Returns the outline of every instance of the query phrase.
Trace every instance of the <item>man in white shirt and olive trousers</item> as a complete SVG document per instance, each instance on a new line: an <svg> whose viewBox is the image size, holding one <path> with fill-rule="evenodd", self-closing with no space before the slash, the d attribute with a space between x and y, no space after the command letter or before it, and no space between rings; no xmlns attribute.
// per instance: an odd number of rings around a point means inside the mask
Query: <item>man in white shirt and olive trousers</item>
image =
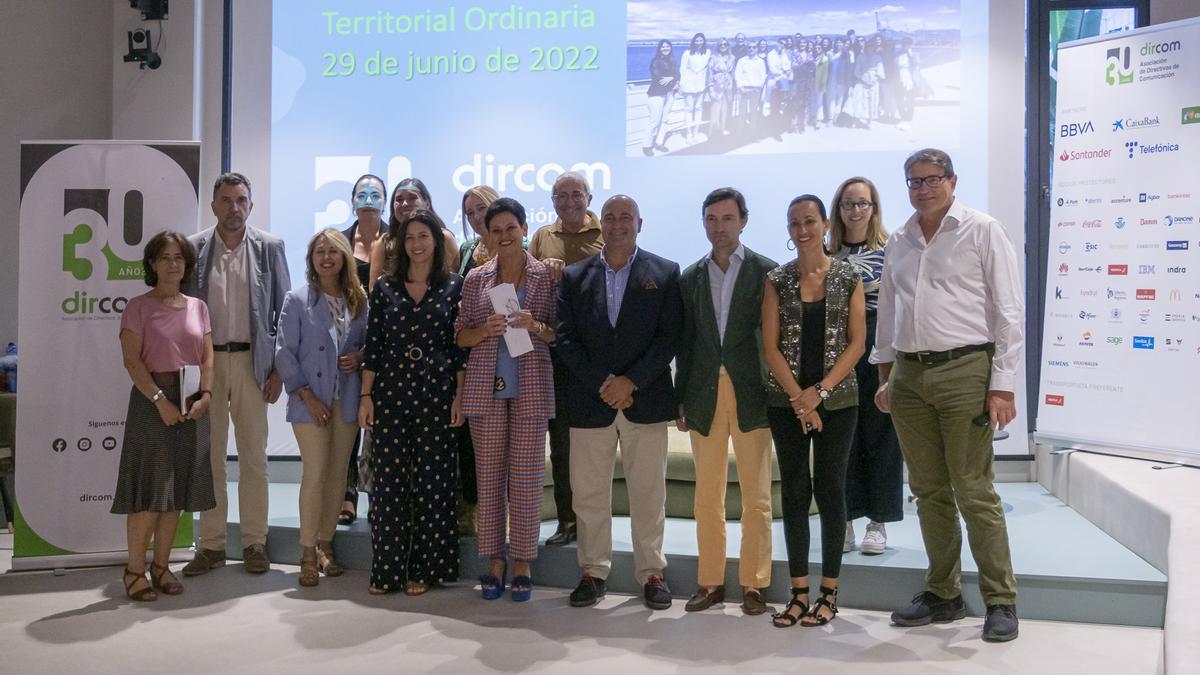
<svg viewBox="0 0 1200 675"><path fill-rule="evenodd" d="M911 155L904 165L910 200L917 212L889 239L879 297L877 344L870 360L879 366L881 384L875 399L880 408L891 413L908 469L929 562L926 590L916 595L911 606L893 612L892 622L903 627L953 621L966 615L961 593L959 512L966 523L970 548L979 570L979 587L988 609L982 639L1003 642L1017 637L1016 591L1003 508L993 485L993 429L1005 427L1015 417L1014 384L1022 347L1024 315L1016 253L1002 225L990 216L961 204L953 195L957 180L950 157L943 151L925 148Z"/></svg>

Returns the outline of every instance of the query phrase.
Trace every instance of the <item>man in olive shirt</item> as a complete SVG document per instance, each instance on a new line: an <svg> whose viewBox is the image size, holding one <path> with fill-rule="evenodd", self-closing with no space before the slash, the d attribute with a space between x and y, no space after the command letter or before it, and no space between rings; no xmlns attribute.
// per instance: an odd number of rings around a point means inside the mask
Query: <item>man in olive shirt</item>
<svg viewBox="0 0 1200 675"><path fill-rule="evenodd" d="M557 178L552 189L553 204L558 218L555 222L539 229L533 236L529 246L530 254L547 265L557 278L565 267L599 253L603 246L599 216L588 209L592 198L585 176L577 172L567 172ZM569 468L570 432L566 414L566 393L568 386L568 372L552 348L556 402L556 418L549 420L550 455L554 485L554 495L559 522L556 532L546 541L547 545L564 545L576 539L575 515L573 510Z"/></svg>

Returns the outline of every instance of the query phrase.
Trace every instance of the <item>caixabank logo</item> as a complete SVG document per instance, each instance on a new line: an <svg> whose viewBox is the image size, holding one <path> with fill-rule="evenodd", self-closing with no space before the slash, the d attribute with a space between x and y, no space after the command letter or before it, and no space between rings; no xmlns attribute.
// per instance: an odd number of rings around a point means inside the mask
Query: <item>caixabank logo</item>
<svg viewBox="0 0 1200 675"><path fill-rule="evenodd" d="M186 233L194 231L196 222L198 149L192 144L139 145L135 144L30 144L22 149L21 237L29 237L33 244L22 247L22 253L41 257L45 266L62 272L46 289L46 300L53 298L56 313L64 320L118 319L129 297L144 291L141 256L146 243L158 230L171 229ZM35 228L37 235L24 234L27 227Z"/></svg>

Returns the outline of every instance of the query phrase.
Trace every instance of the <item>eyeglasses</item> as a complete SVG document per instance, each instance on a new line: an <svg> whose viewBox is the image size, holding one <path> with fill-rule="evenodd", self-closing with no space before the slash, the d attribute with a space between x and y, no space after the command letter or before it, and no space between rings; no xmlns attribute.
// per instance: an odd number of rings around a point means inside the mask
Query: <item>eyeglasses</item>
<svg viewBox="0 0 1200 675"><path fill-rule="evenodd" d="M934 175L923 177L914 177L906 178L906 184L909 190L918 190L923 184L931 188L939 186L949 176L944 175Z"/></svg>
<svg viewBox="0 0 1200 675"><path fill-rule="evenodd" d="M838 204L844 210L850 211L855 210L865 210L874 206L874 202L863 200L854 202L848 201L843 201Z"/></svg>
<svg viewBox="0 0 1200 675"><path fill-rule="evenodd" d="M588 195L587 193L579 191L574 191L569 193L556 193L552 195L552 200L556 203L563 203L569 200L578 203L582 203L587 199Z"/></svg>

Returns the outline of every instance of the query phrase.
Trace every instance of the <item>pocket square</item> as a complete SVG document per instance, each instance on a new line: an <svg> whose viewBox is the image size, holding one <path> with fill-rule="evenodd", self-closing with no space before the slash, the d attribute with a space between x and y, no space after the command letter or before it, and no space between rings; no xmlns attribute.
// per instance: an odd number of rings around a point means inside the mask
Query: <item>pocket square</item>
<svg viewBox="0 0 1200 675"><path fill-rule="evenodd" d="M659 287L651 276L647 275L643 281L643 290L655 290Z"/></svg>

